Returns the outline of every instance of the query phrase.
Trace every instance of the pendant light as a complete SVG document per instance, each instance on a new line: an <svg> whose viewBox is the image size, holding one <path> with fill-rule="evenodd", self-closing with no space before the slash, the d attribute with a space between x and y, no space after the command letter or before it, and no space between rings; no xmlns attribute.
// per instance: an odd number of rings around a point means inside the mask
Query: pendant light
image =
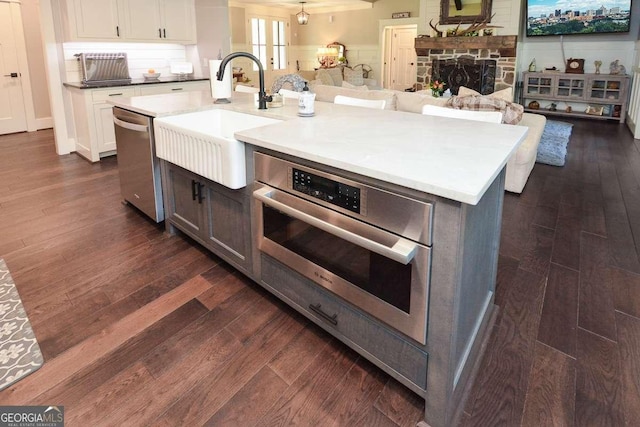
<svg viewBox="0 0 640 427"><path fill-rule="evenodd" d="M296 14L297 20L300 25L306 25L308 22L310 14L304 11L304 4L307 2L299 2L302 6L302 10L298 13Z"/></svg>

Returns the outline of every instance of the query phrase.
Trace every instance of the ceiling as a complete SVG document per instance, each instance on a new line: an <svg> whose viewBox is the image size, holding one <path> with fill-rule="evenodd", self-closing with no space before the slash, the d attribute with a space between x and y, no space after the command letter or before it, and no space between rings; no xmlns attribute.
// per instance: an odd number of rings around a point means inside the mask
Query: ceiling
<svg viewBox="0 0 640 427"><path fill-rule="evenodd" d="M376 0L305 0L304 8L308 11L316 11L316 12L332 10L333 11L359 9L369 9ZM229 0L229 6L255 5L259 5L271 7L288 8L297 10L301 8L300 1L294 0Z"/></svg>

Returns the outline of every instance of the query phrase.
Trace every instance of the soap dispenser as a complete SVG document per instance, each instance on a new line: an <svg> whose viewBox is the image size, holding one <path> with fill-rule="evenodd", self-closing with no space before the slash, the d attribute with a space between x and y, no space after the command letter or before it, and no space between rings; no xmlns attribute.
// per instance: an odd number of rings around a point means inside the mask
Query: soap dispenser
<svg viewBox="0 0 640 427"><path fill-rule="evenodd" d="M305 83L303 89L299 96L298 111L298 115L304 117L310 117L314 115L314 109L315 93L310 92L306 81Z"/></svg>

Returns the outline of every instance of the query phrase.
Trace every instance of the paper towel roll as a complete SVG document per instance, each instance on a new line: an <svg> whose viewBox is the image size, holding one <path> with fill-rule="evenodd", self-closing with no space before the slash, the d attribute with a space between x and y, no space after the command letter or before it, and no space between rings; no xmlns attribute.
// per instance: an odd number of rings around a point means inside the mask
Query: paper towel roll
<svg viewBox="0 0 640 427"><path fill-rule="evenodd" d="M209 63L210 75L210 79L212 98L216 99L227 98L231 98L232 94L232 81L233 77L230 63L228 63L225 68L222 82L217 80L217 73L223 60L210 60Z"/></svg>

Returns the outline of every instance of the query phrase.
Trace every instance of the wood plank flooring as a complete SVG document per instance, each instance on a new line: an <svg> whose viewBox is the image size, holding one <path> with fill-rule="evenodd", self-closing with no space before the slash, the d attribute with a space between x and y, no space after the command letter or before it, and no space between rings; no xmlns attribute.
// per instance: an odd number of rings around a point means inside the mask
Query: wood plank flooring
<svg viewBox="0 0 640 427"><path fill-rule="evenodd" d="M51 129L37 132L0 136L0 255L9 266L46 359L42 369L0 393L0 404L64 404L68 426L275 426L414 426L423 416L424 402L390 377L184 236L169 237L163 229L120 201L116 159L112 157L93 165L76 155L56 156ZM640 145L623 125L576 119L565 167L536 165L522 195L505 194L496 300L501 309L459 425L464 426L633 426L640 417Z"/></svg>

